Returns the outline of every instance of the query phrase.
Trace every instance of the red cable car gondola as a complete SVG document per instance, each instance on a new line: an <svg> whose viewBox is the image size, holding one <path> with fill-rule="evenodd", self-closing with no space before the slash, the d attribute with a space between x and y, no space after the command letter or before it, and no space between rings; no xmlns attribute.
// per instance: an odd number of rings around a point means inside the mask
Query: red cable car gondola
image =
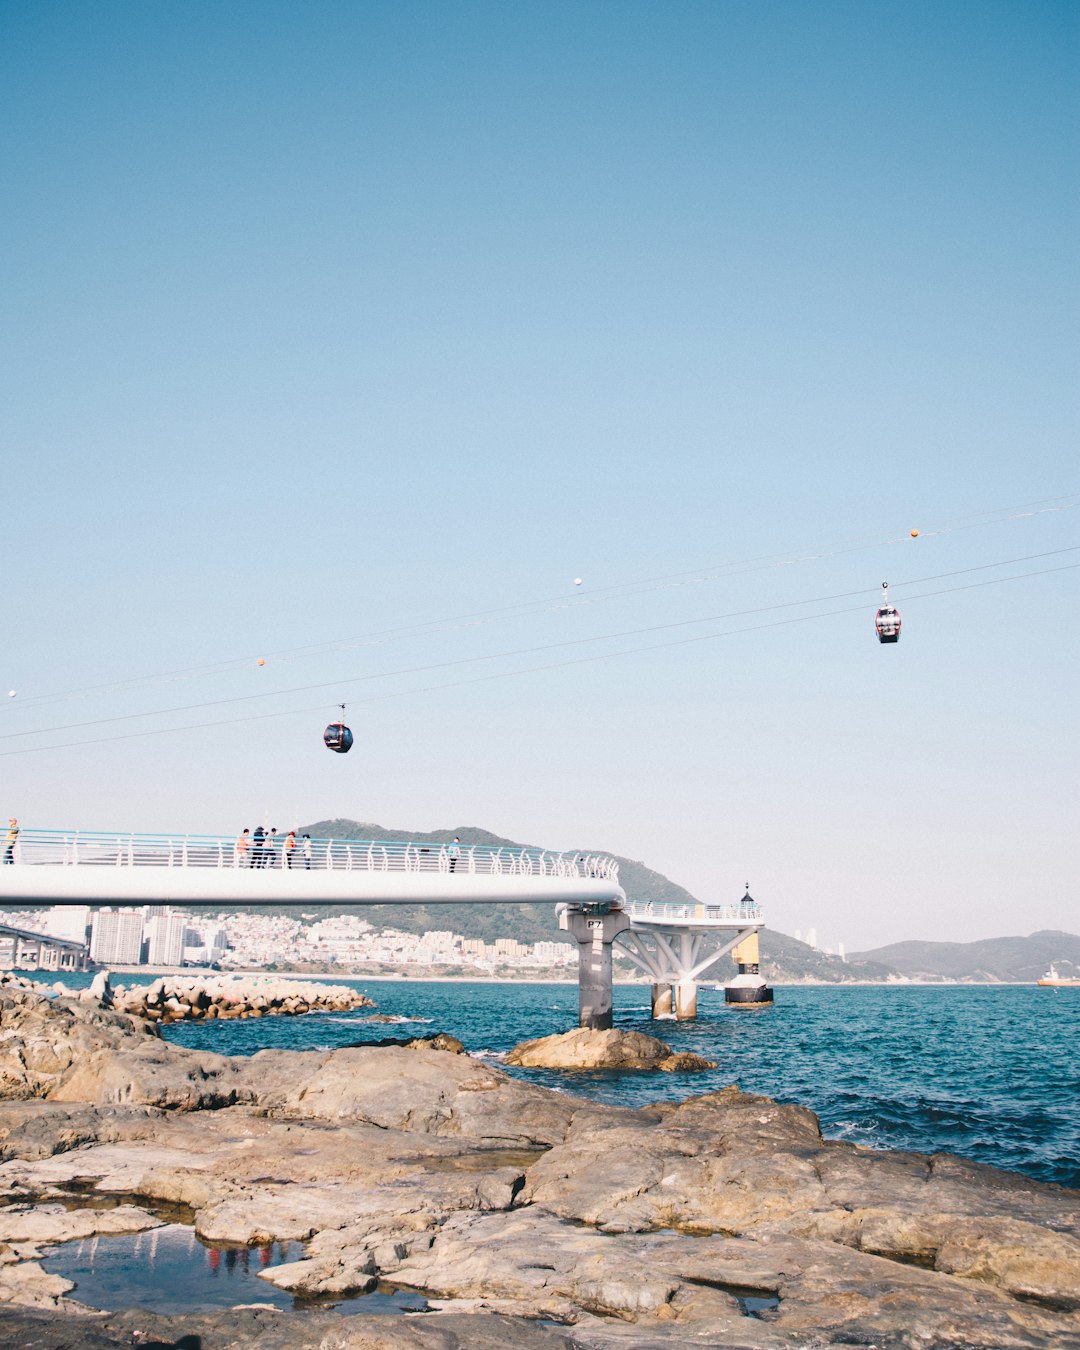
<svg viewBox="0 0 1080 1350"><path fill-rule="evenodd" d="M324 731L324 743L328 748L337 753L347 753L353 745L353 734L348 726L341 722L329 724ZM344 714L345 705L341 704L341 709Z"/></svg>
<svg viewBox="0 0 1080 1350"><path fill-rule="evenodd" d="M875 618L875 625L878 637L880 643L896 643L899 639L901 624L901 619L898 611L888 601L888 581L882 582L883 596L882 606L877 610Z"/></svg>

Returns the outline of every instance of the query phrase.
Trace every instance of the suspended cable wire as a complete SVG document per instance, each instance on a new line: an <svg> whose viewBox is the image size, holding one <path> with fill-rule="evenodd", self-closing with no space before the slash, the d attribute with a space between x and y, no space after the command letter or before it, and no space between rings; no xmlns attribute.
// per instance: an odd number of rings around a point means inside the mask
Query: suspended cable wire
<svg viewBox="0 0 1080 1350"><path fill-rule="evenodd" d="M793 624L809 622L864 611L864 604L797 616L715 633L700 634L608 652L596 653L509 671L492 672L429 686L394 691L353 699L352 703L375 703L427 693L607 660L701 642L721 639ZM324 708L325 704L302 708L265 712L174 727L149 728L115 735L57 744L0 751L0 757L5 757L115 742L149 736L164 735L284 717L306 715ZM1080 563L1070 563L1059 566L905 596L904 606L916 601L1080 568Z"/></svg>
<svg viewBox="0 0 1080 1350"><path fill-rule="evenodd" d="M154 717L329 689L338 689L342 686L422 673L485 661L504 659L597 642L610 641L710 622L717 622L814 604L828 603L861 595L876 593L876 588L861 587L853 590L688 619L580 638L563 640L382 672L376 672L279 690L266 691L152 710L122 714L70 724L0 734L0 741L31 736L44 735L137 719ZM919 585L998 567L1008 566L1080 550L1080 544L1060 549L963 568L897 583L901 586Z"/></svg>
<svg viewBox="0 0 1080 1350"><path fill-rule="evenodd" d="M251 667L252 662L278 664L416 637L431 636L539 613L573 609L688 585L719 581L753 572L800 565L910 541L910 530L899 533L894 530L883 536L805 546L699 568L595 588L581 595L550 597L356 635L253 656L249 656L20 699L22 710L160 684L177 683ZM974 528L1077 508L1080 502L1069 500L1080 495L1075 492L1054 497L976 513L939 525L919 528L920 537L927 539Z"/></svg>

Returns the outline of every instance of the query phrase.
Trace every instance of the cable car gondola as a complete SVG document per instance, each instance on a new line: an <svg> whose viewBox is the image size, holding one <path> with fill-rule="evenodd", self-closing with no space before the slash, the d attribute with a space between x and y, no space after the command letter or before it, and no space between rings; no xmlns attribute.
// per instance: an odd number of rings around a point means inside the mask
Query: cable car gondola
<svg viewBox="0 0 1080 1350"><path fill-rule="evenodd" d="M335 752L343 754L348 752L353 744L353 734L343 720L337 723L331 723L325 729L323 738L325 746ZM343 715L345 710L345 704L340 705Z"/></svg>
<svg viewBox="0 0 1080 1350"><path fill-rule="evenodd" d="M882 585L883 594L882 605L876 612L875 625L878 637L880 643L898 643L901 625L901 619L898 611L890 604L888 596L888 582L884 581Z"/></svg>

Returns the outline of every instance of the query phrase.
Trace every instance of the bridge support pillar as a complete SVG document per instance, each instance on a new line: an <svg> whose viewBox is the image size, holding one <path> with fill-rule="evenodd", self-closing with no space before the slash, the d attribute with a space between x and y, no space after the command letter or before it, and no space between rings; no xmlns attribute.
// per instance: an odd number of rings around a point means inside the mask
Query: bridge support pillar
<svg viewBox="0 0 1080 1350"><path fill-rule="evenodd" d="M612 942L617 935L630 927L630 919L620 911L613 911L602 905L567 909L564 918L565 927L579 945L579 1026L604 1030L612 1028Z"/></svg>
<svg viewBox="0 0 1080 1350"><path fill-rule="evenodd" d="M671 983L653 983L651 993L651 1014L654 1019L671 1016L673 1010L673 989Z"/></svg>
<svg viewBox="0 0 1080 1350"><path fill-rule="evenodd" d="M690 979L680 979L675 986L675 1015L677 1020L695 1020L697 1015L697 1004L698 986L696 980Z"/></svg>

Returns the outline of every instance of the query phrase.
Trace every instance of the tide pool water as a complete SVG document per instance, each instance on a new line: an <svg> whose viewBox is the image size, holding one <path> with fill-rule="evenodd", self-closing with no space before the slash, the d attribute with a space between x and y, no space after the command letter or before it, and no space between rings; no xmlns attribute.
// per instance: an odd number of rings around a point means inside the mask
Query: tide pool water
<svg viewBox="0 0 1080 1350"><path fill-rule="evenodd" d="M616 1027L656 1034L677 1050L691 1050L717 1062L717 1070L691 1075L614 1072L573 1073L508 1068L516 1076L593 1100L630 1106L677 1099L736 1083L745 1090L808 1107L820 1116L825 1135L880 1148L949 1152L1067 1186L1080 1186L1080 988L1058 990L1031 986L779 987L773 1008L736 1012L725 1007L722 993L702 989L696 1023L652 1022L644 986L615 987ZM447 1031L460 1039L469 1052L498 1059L520 1041L572 1028L578 1018L576 985L334 980L363 989L378 1007L351 1013L170 1025L163 1034L174 1043L232 1054L251 1054L262 1048L327 1049L375 1040ZM389 1024L367 1020L372 1011L410 1020Z"/></svg>
<svg viewBox="0 0 1080 1350"><path fill-rule="evenodd" d="M274 1307L332 1307L341 1313L387 1314L426 1309L426 1299L410 1290L380 1289L366 1295L305 1302L257 1277L261 1270L303 1258L304 1249L301 1243L275 1243L253 1248L203 1243L188 1225L172 1224L137 1234L94 1237L62 1243L46 1251L41 1263L48 1272L73 1281L76 1287L69 1297L98 1309L113 1310L137 1306L172 1315L254 1303Z"/></svg>

